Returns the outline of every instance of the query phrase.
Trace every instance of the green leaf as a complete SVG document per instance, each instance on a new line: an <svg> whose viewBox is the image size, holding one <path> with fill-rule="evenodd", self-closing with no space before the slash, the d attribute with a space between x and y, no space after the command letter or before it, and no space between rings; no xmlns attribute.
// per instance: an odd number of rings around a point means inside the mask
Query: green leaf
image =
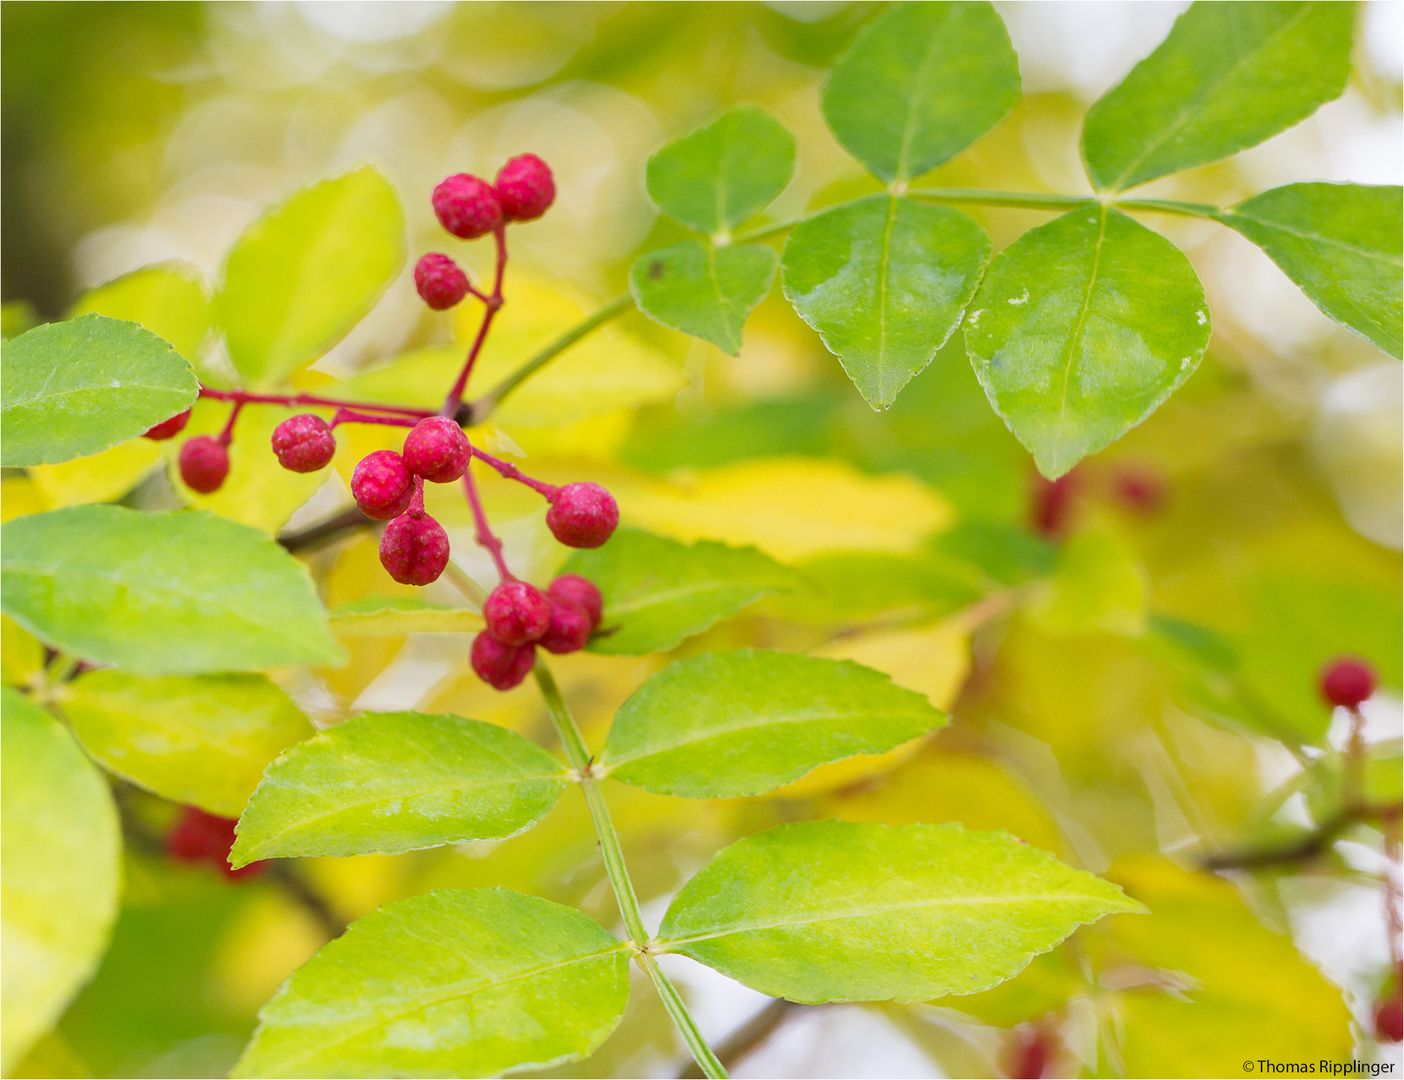
<svg viewBox="0 0 1404 1080"><path fill-rule="evenodd" d="M61 693L62 710L86 749L108 769L169 800L196 806L222 817L238 817L266 767L285 748L315 734L312 725L281 689L262 675L147 678L109 670L83 674Z"/></svg>
<svg viewBox="0 0 1404 1080"><path fill-rule="evenodd" d="M991 403L1046 476L1055 479L1144 420L1195 371L1210 338L1209 314L1203 291L1187 258L1173 244L1117 211L1095 207L1075 210L1025 234L996 258L970 307L965 336L970 359Z"/></svg>
<svg viewBox="0 0 1404 1080"><path fill-rule="evenodd" d="M339 606L329 613L329 624L332 631L340 638L399 636L423 632L461 633L479 631L483 626L482 615L465 608L452 608L430 603L414 596L381 596L373 595L359 598Z"/></svg>
<svg viewBox="0 0 1404 1080"><path fill-rule="evenodd" d="M79 297L70 313L70 318L92 313L137 323L161 337L193 364L198 364L201 347L210 329L211 319L209 302L204 286L197 276L178 262L144 267L85 292Z"/></svg>
<svg viewBox="0 0 1404 1080"><path fill-rule="evenodd" d="M86 315L70 321L39 326L6 343L0 353L0 430L3 440L3 466L16 467L62 462L96 453L135 436L192 405L198 394L198 384L189 364L167 342L137 325L97 315Z"/></svg>
<svg viewBox="0 0 1404 1080"><path fill-rule="evenodd" d="M648 161L646 179L649 195L662 212L696 230L710 234L730 230L777 197L791 180L795 165L795 139L776 118L756 106L742 106L725 112L713 122L657 151Z"/></svg>
<svg viewBox="0 0 1404 1080"><path fill-rule="evenodd" d="M835 65L822 94L822 111L831 130L848 151L884 182L910 180L949 160L996 124L1013 106L1020 92L1018 61L1001 18L988 2L935 3L897 5L873 21Z"/></svg>
<svg viewBox="0 0 1404 1080"><path fill-rule="evenodd" d="M1182 14L1160 46L1090 108L1083 127L1082 152L1089 176L1098 191L1121 191L1174 172L1228 157L1296 124L1344 90L1349 73L1355 4L1323 2L1198 3Z"/></svg>
<svg viewBox="0 0 1404 1080"><path fill-rule="evenodd" d="M231 863L236 866L264 858L398 852L467 841L505 838L527 829L552 809L567 781L563 767L544 750L507 728L457 716L375 712L351 719L296 746L269 766L239 823Z"/></svg>
<svg viewBox="0 0 1404 1080"><path fill-rule="evenodd" d="M947 718L921 695L892 684L888 676L853 662L810 657L802 654L746 649L702 655L677 662L650 677L618 710L600 758L600 767L615 778L657 793L702 798L764 794L801 777L823 763L858 754L880 754L943 725Z"/></svg>
<svg viewBox="0 0 1404 1080"><path fill-rule="evenodd" d="M784 292L804 321L819 332L828 350L834 353L867 402L875 408L888 408L909 380L927 366L958 324L977 287L991 250L989 238L977 223L958 211L877 194L808 219L793 230L784 248L782 275Z"/></svg>
<svg viewBox="0 0 1404 1080"><path fill-rule="evenodd" d="M4 1022L0 1048L0 1066L7 1075L32 1042L52 1026L76 991L91 976L104 949L118 908L120 832L108 785L62 725L8 686L2 690L0 717L3 777L0 781L0 838L3 842L3 879L0 883L0 946L4 955L2 990Z"/></svg>
<svg viewBox="0 0 1404 1080"><path fill-rule="evenodd" d="M142 674L193 674L252 670L297 663L338 664L345 655L329 633L321 607L304 567L263 533L202 511L144 513L112 505L87 505L13 519L0 528L0 585L5 613L55 647L84 658L119 665Z"/></svg>
<svg viewBox="0 0 1404 1080"><path fill-rule="evenodd" d="M234 365L250 385L261 388L276 387L328 350L370 311L405 261L405 221L398 197L391 183L370 166L298 190L251 225L229 253L214 306Z"/></svg>
<svg viewBox="0 0 1404 1080"><path fill-rule="evenodd" d="M387 904L357 922L298 969L260 1013L261 1025L233 1074L237 1077L489 1076L506 1071L579 1059L591 1053L618 1024L628 999L628 952L626 946L580 912L545 900L499 888L479 890L442 890Z"/></svg>
<svg viewBox="0 0 1404 1080"><path fill-rule="evenodd" d="M742 839L723 850L679 892L663 921L658 941L670 951L685 954L763 993L805 1003L879 1000L916 1001L983 990L1020 971L1034 955L1049 950L1079 926L1108 914L1145 910L1113 884L1064 865L1051 855L1002 833L973 832L954 824L892 827L877 823L824 821L783 825Z"/></svg>
<svg viewBox="0 0 1404 1080"><path fill-rule="evenodd" d="M593 638L588 648L599 653L637 655L667 650L768 594L795 590L799 576L753 547L734 547L714 541L702 541L689 545L625 526L603 548L575 550L561 570L588 578L600 589L604 603L602 632Z"/></svg>
<svg viewBox="0 0 1404 1080"><path fill-rule="evenodd" d="M1324 313L1368 339L1395 358L1401 358L1401 277L1404 225L1401 216L1404 192L1399 186L1368 186L1353 184L1299 183L1268 190L1220 214L1218 219L1260 246Z"/></svg>
<svg viewBox="0 0 1404 1080"><path fill-rule="evenodd" d="M640 310L658 323L708 341L732 355L739 355L745 320L770 290L776 267L775 251L761 244L714 248L699 241L687 241L639 256L630 270L630 289Z"/></svg>

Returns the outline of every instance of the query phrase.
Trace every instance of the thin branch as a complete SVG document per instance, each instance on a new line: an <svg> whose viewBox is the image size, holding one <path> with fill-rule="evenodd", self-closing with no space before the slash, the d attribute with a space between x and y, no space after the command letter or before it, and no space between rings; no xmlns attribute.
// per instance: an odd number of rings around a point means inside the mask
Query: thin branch
<svg viewBox="0 0 1404 1080"><path fill-rule="evenodd" d="M503 556L503 546L500 540L492 531L483 508L471 474L471 465L463 474L463 485L476 525L475 540L478 545L488 551L498 571L501 581L506 582L514 580L514 576L508 567Z"/></svg>
<svg viewBox="0 0 1404 1080"><path fill-rule="evenodd" d="M240 404L271 404L289 407L299 405L333 408L348 408L414 417L420 419L435 415L433 411L415 408L369 402L360 402L329 398L307 394L280 395L276 394L254 394L239 390L223 391L202 386L199 392L201 397Z"/></svg>
<svg viewBox="0 0 1404 1080"><path fill-rule="evenodd" d="M496 244L496 264L494 290L486 302L485 309L479 329L466 357L464 365L449 392L440 413L444 417L456 418L462 403L462 396L473 368L485 342L495 316L504 303L502 287L507 259L504 222L499 224L494 232Z"/></svg>
<svg viewBox="0 0 1404 1080"><path fill-rule="evenodd" d="M730 1070L760 1048L784 1022L793 1010L799 1008L798 1004L782 999L774 999L718 1046L716 1056L725 1068ZM704 1075L700 1067L694 1062L679 1073L679 1080L700 1080Z"/></svg>
<svg viewBox="0 0 1404 1080"><path fill-rule="evenodd" d="M277 538L280 545L290 552L296 552L310 548L316 548L339 539L344 533L355 531L375 525L375 521L367 516L357 506L352 506L316 524L295 532L282 534Z"/></svg>
<svg viewBox="0 0 1404 1080"><path fill-rule="evenodd" d="M517 481L529 487L549 500L553 500L560 489L556 486L537 480L522 472L515 466L483 451L473 445L471 448L472 456L476 457L493 468L505 478Z"/></svg>
<svg viewBox="0 0 1404 1080"><path fill-rule="evenodd" d="M1358 804L1328 819L1297 840L1285 845L1216 853L1205 857L1200 861L1201 867L1208 870L1247 869L1309 861L1326 852L1343 831L1356 822L1373 821L1383 822L1399 818L1401 814L1401 802L1385 804Z"/></svg>

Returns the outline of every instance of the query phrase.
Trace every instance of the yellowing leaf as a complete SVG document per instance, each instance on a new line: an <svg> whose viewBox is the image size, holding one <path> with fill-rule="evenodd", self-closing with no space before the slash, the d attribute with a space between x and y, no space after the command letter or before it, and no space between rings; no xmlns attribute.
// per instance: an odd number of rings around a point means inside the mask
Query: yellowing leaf
<svg viewBox="0 0 1404 1080"><path fill-rule="evenodd" d="M6 478L0 482L0 523L29 514L40 513L49 508L42 493L34 482L28 476L20 475Z"/></svg>
<svg viewBox="0 0 1404 1080"><path fill-rule="evenodd" d="M3 670L3 682L7 685L23 685L28 683L34 675L42 669L44 661L44 649L40 641L7 616L0 615L0 666Z"/></svg>
<svg viewBox="0 0 1404 1080"><path fill-rule="evenodd" d="M1137 635L1144 631L1149 584L1146 572L1127 543L1111 531L1095 529L1072 537L1060 551L1055 575L1035 593L1027 609L1029 617L1045 631L1060 634L1102 632Z"/></svg>
<svg viewBox="0 0 1404 1080"><path fill-rule="evenodd" d="M137 485L162 460L162 444L143 438L136 438L92 455L57 464L35 466L29 472L50 509L86 503L111 501L120 498Z"/></svg>
<svg viewBox="0 0 1404 1080"><path fill-rule="evenodd" d="M75 303L69 319L89 312L137 323L166 340L183 356L193 364L197 363L201 346L210 328L209 302L203 285L193 268L177 263L162 263L141 268L83 293Z"/></svg>

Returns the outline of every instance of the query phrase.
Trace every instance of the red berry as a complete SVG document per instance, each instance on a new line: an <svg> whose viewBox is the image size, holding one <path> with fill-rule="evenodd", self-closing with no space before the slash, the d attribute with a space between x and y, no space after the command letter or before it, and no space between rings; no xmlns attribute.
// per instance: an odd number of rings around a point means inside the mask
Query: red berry
<svg viewBox="0 0 1404 1080"><path fill-rule="evenodd" d="M1375 674L1370 666L1358 659L1346 657L1335 660L1323 669L1320 679L1320 690L1324 699L1332 706L1355 709L1372 695L1376 682Z"/></svg>
<svg viewBox="0 0 1404 1080"><path fill-rule="evenodd" d="M1376 1008L1374 1016L1376 1037L1378 1041L1392 1043L1404 1040L1404 1000L1397 989L1394 994L1380 1003Z"/></svg>
<svg viewBox="0 0 1404 1080"><path fill-rule="evenodd" d="M606 543L619 522L619 511L614 498L601 486L586 481L566 485L559 489L547 514L546 521L554 536L563 544L577 548L594 548Z"/></svg>
<svg viewBox="0 0 1404 1080"><path fill-rule="evenodd" d="M181 432L188 422L191 410L187 409L153 426L145 432L144 437L157 441L168 440Z"/></svg>
<svg viewBox="0 0 1404 1080"><path fill-rule="evenodd" d="M428 306L435 310L446 310L460 303L469 291L469 280L466 274L451 257L438 253L429 253L420 258L414 269L414 278L418 293Z"/></svg>
<svg viewBox="0 0 1404 1080"><path fill-rule="evenodd" d="M508 690L521 683L533 667L535 656L535 646L530 643L518 646L505 645L497 640L490 633L482 632L474 640L471 651L471 664L478 676L498 690Z"/></svg>
<svg viewBox="0 0 1404 1080"><path fill-rule="evenodd" d="M166 853L177 860L190 862L207 861L218 867L228 878L237 879L260 873L266 861L257 861L235 870L228 865L228 856L235 841L235 820L216 816L194 807L185 807L181 819L166 837L165 846Z"/></svg>
<svg viewBox="0 0 1404 1080"><path fill-rule="evenodd" d="M565 654L581 650L588 641L593 625L589 614L581 605L569 600L552 598L551 603L551 615L550 626L539 642L542 647L555 654Z"/></svg>
<svg viewBox="0 0 1404 1080"><path fill-rule="evenodd" d="M1058 539L1065 535L1068 530L1073 507L1073 498L1079 486L1079 474L1072 471L1051 482L1040 475L1034 477L1029 510L1030 523L1034 531L1047 538Z"/></svg>
<svg viewBox="0 0 1404 1080"><path fill-rule="evenodd" d="M544 594L526 582L513 580L501 583L490 593L483 607L483 613L488 633L505 645L519 646L539 640L549 629L551 620L551 606Z"/></svg>
<svg viewBox="0 0 1404 1080"><path fill-rule="evenodd" d="M450 233L462 239L474 239L493 231L502 221L503 212L496 190L484 180L468 174L455 174L442 181L435 189L432 196L432 205L441 224Z"/></svg>
<svg viewBox="0 0 1404 1080"><path fill-rule="evenodd" d="M1161 508L1165 500L1165 485L1161 477L1152 471L1127 468L1118 473L1114 482L1114 491L1117 498L1123 505L1134 512L1142 514L1151 514Z"/></svg>
<svg viewBox="0 0 1404 1080"><path fill-rule="evenodd" d="M331 427L315 414L299 414L284 421L272 432L271 443L273 451L284 468L299 473L315 472L329 464L336 450L335 437Z"/></svg>
<svg viewBox="0 0 1404 1080"><path fill-rule="evenodd" d="M497 174L495 184L505 218L510 221L529 221L540 217L553 203L556 191L550 168L536 155L527 153L510 159Z"/></svg>
<svg viewBox="0 0 1404 1080"><path fill-rule="evenodd" d="M388 520L403 514L408 508L414 492L412 477L400 454L391 450L381 450L370 453L358 463L353 472L351 486L353 496L361 510L368 516L377 520Z"/></svg>
<svg viewBox="0 0 1404 1080"><path fill-rule="evenodd" d="M471 448L467 437L457 423L444 417L430 417L422 420L410 431L404 442L403 459L410 472L434 483L450 483L462 477L471 458Z"/></svg>
<svg viewBox="0 0 1404 1080"><path fill-rule="evenodd" d="M190 439L182 446L179 457L179 465L183 481L190 489L203 494L213 493L222 485L229 471L229 458L227 448L216 438L209 436L197 436Z"/></svg>
<svg viewBox="0 0 1404 1080"><path fill-rule="evenodd" d="M592 628L600 623L603 611L603 600L599 589L589 580L579 575L567 574L556 578L547 589L549 598L574 602L584 609L591 621Z"/></svg>
<svg viewBox="0 0 1404 1080"><path fill-rule="evenodd" d="M407 513L394 518L382 533L379 549L381 562L391 577L399 583L424 586L438 579L447 565L450 550L448 536L440 524L427 514L417 517Z"/></svg>

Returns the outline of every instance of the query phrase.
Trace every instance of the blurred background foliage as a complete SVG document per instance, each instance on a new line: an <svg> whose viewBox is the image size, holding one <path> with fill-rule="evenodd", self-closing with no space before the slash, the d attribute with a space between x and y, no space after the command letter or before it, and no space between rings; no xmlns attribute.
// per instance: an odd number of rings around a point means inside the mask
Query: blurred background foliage
<svg viewBox="0 0 1404 1080"><path fill-rule="evenodd" d="M588 734L599 740L614 710L649 673L679 655L752 644L859 658L952 709L953 724L928 743L826 767L773 798L711 803L667 799L615 784L610 793L646 914L656 919L680 883L729 840L782 820L827 816L999 827L1129 886L1155 914L1086 931L996 992L924 1006L790 1008L735 1075L915 1076L1016 1071L1030 1037L1053 1032L1051 1068L1066 1074L1213 1075L1258 1049L1280 1058L1393 1053L1369 1046L1370 1010L1387 977L1380 830L1359 824L1315 856L1218 879L1192 868L1212 854L1299 841L1338 812L1342 724L1316 698L1316 672L1329 657L1353 651L1377 665L1385 687L1366 707L1377 798L1399 800L1402 368L1318 312L1247 240L1203 220L1151 220L1189 253L1209 295L1216 335L1196 377L1144 425L1055 485L1040 480L977 386L958 336L884 414L870 410L776 289L751 320L739 358L630 315L595 335L522 389L481 433L489 449L526 454L545 480L590 477L612 488L628 522L665 535L754 544L806 575L802 593L771 598L660 657L570 656L553 665ZM513 229L507 305L480 374L480 389L623 287L636 254L685 235L650 207L642 164L656 147L737 102L761 103L798 135L798 172L769 215L779 220L874 187L823 126L817 99L826 68L880 5L865 3L7 3L3 7L3 275L6 333L83 308L120 313L96 287L148 264L174 262L209 286L239 231L294 187L369 161L393 180L407 212L410 254L444 248L483 277L490 252L442 237L427 194L450 171L493 172L509 155L531 150L552 164L561 195L544 220ZM296 871L234 882L159 854L176 808L130 788L121 797L149 842L129 839L123 912L102 969L16 1076L219 1076L230 1067L267 996L339 925L386 901L435 888L501 884L572 904L612 926L614 904L577 794L523 838L405 855L304 861ZM1020 56L1026 96L994 131L930 177L934 184L1085 193L1076 146L1083 110L1168 31L1179 3L999 3ZM1302 125L1234 159L1151 184L1144 194L1225 204L1290 180L1401 181L1401 4L1362 4L1349 91ZM229 486L208 499L177 492L155 445L137 442L80 462L6 473L4 516L115 497L148 507L191 501L273 531L312 523L343 503L350 465L394 436L353 428L322 491L277 467L263 445L278 410L246 413ZM550 740L535 691L491 692L466 669L466 635L346 638L353 661L343 669L277 676L318 724L376 708L459 712ZM422 308L406 269L366 319L299 380L309 389L336 378L408 401L442 394L472 326ZM673 1075L686 1055L646 990L599 1054L561 1075ZM528 496L488 480L487 497L519 573L543 581L563 558ZM311 556L328 607L395 592L364 535ZM681 958L670 958L708 1036L722 1043L766 1001ZM464 506L438 489L429 495L465 574L489 582ZM1001 249L1046 213L971 209ZM6 623L7 669L38 661L20 630ZM214 375L228 369L213 341L196 360ZM205 403L189 431L219 423ZM426 597L462 603L445 581Z"/></svg>

